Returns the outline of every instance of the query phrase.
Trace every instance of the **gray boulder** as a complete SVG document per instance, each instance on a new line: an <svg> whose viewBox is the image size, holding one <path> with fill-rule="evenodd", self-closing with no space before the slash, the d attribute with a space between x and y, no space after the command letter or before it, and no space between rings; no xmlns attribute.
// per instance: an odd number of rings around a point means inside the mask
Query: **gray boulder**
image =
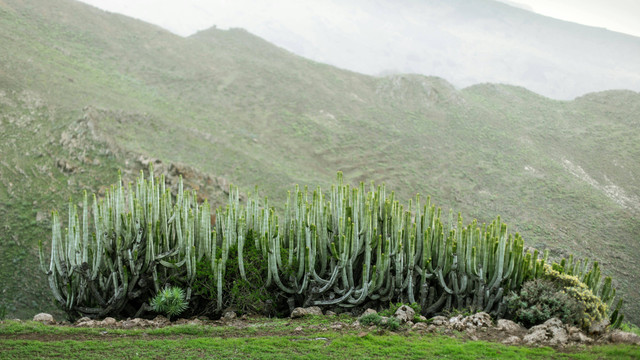
<svg viewBox="0 0 640 360"><path fill-rule="evenodd" d="M33 322L34 321L40 322L47 325L52 325L56 323L56 322L52 315L47 313L38 313L40 314L36 314L33 318Z"/></svg>

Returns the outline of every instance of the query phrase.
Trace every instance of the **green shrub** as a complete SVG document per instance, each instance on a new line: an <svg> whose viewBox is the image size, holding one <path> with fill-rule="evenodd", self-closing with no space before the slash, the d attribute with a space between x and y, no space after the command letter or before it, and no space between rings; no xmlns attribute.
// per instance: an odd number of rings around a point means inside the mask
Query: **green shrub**
<svg viewBox="0 0 640 360"><path fill-rule="evenodd" d="M238 248L236 244L229 249L229 256L225 265L224 280L222 284L223 308L231 308L240 314L270 314L276 306L277 289L269 288L265 285L268 273L267 261L256 247L250 231L243 247L243 259L245 274L245 279L240 273L238 261ZM197 262L196 277L192 286L195 296L202 298L207 304L204 308L204 313L215 313L217 292L215 279L210 263L205 261ZM217 258L221 257L221 249L218 250Z"/></svg>
<svg viewBox="0 0 640 360"><path fill-rule="evenodd" d="M6 316L7 310L7 306L4 304L0 304L0 320L4 320Z"/></svg>
<svg viewBox="0 0 640 360"><path fill-rule="evenodd" d="M399 320L393 317L389 317L385 325L389 330L393 331L397 330L400 326Z"/></svg>
<svg viewBox="0 0 640 360"><path fill-rule="evenodd" d="M560 286L562 291L578 303L581 317L576 323L585 329L590 327L593 323L601 321L607 317L607 305L597 296L593 293L589 287L575 276L565 274L558 271L547 265L545 268L545 278Z"/></svg>
<svg viewBox="0 0 640 360"><path fill-rule="evenodd" d="M510 317L528 327L540 324L554 317L558 318L565 323L572 324L577 324L581 321L583 311L578 302L563 291L560 285L548 279L537 279L525 282L519 293L513 293L507 297L507 306Z"/></svg>
<svg viewBox="0 0 640 360"><path fill-rule="evenodd" d="M361 325L366 327L367 326L375 325L377 326L381 324L382 318L379 314L369 314L362 316L359 320L359 321Z"/></svg>
<svg viewBox="0 0 640 360"><path fill-rule="evenodd" d="M169 319L174 316L181 314L188 306L188 301L186 301L186 297L184 291L178 287L166 287L153 298L150 304L154 311L158 313L165 313Z"/></svg>
<svg viewBox="0 0 640 360"><path fill-rule="evenodd" d="M626 332L630 332L640 336L640 327L637 326L628 322L622 322L620 325L619 329Z"/></svg>

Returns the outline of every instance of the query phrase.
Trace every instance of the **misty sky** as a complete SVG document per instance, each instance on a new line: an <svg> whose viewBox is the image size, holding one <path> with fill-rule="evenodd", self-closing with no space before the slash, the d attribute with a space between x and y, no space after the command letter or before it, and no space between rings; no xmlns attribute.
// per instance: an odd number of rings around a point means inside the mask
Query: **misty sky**
<svg viewBox="0 0 640 360"><path fill-rule="evenodd" d="M635 43L628 41L619 49L600 33L573 26L569 36L559 21L544 22L536 17L521 16L522 10L503 11L507 6L486 0L288 0L259 1L243 0L80 0L108 11L120 13L160 26L178 35L187 36L215 25L221 29L242 28L294 53L313 60L370 75L384 75L398 73L415 73L443 78L460 88L483 82L503 83L523 86L542 95L558 99L571 99L589 92L616 89L640 89L640 0L503 0L507 4L559 19L627 33L637 37ZM587 36L577 42L571 36ZM556 30L565 32L562 36L555 35Z"/></svg>
<svg viewBox="0 0 640 360"><path fill-rule="evenodd" d="M158 25L182 36L186 36L215 25L220 28L239 27L247 29L258 28L265 22L278 22L304 29L306 16L312 14L336 16L336 24L348 27L351 15L344 10L360 5L362 1L344 1L337 4L331 1L279 0L275 1L223 0L79 0L112 12L117 12ZM509 4L520 5L524 8L547 16L591 26L599 27L640 37L640 1L636 0L514 0L505 2Z"/></svg>

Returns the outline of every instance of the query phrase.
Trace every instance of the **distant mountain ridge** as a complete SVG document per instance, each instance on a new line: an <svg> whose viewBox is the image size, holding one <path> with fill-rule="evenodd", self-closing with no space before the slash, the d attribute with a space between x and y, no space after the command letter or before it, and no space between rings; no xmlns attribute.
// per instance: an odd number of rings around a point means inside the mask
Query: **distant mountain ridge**
<svg viewBox="0 0 640 360"><path fill-rule="evenodd" d="M246 192L257 186L277 204L295 184L326 187L341 170L348 182L383 182L403 200L417 193L432 196L432 203L461 212L467 222L476 217L481 223L501 214L512 230L520 232L529 246L550 250L553 256L571 253L600 260L605 273L613 275L627 300L625 314L637 324L640 318L640 287L636 275L640 270L639 174L640 92L612 91L588 94L573 101L552 100L521 87L483 83L458 90L444 79L419 75L396 75L378 78L339 69L297 56L243 30L207 30L185 39L157 27L68 0L4 0L0 2L0 150L0 215L4 222L0 237L0 301L8 304L9 316L31 317L36 310L49 310L47 283L38 269L37 241L49 238L51 209L63 210L69 195L78 200L83 190L99 192L115 181L119 168L129 180L150 163L168 174L190 178L188 184L218 204L224 203L224 188L231 182Z"/></svg>
<svg viewBox="0 0 640 360"><path fill-rule="evenodd" d="M289 21L256 21L246 24L247 29L275 44L305 57L354 71L372 75L414 73L445 78L458 88L486 82L512 84L522 86L554 99L570 100L590 92L614 89L626 89L640 91L640 38L607 30L555 19L497 1L489 0L466 1L462 0L430 1L401 0L397 1L330 1L314 5L295 7L297 23ZM279 18L278 14L284 11L280 3L264 3L254 8L264 14L263 18Z"/></svg>

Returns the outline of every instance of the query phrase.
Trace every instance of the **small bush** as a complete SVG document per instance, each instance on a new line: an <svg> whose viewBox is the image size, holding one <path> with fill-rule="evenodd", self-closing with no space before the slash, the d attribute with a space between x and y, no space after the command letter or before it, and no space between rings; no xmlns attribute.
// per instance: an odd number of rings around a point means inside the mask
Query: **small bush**
<svg viewBox="0 0 640 360"><path fill-rule="evenodd" d="M242 278L239 268L238 259L238 246L230 246L228 259L225 265L224 280L222 285L223 309L231 308L240 314L257 314L270 315L276 305L277 295L277 290L273 288L267 288L265 284L268 272L268 262L262 255L260 250L256 248L252 233L248 233L243 249L243 258L246 280ZM209 261L197 262L196 277L192 286L195 295L209 304L201 307L200 313L214 313L216 308L217 290L213 272ZM221 251L219 247L217 257L221 257Z"/></svg>
<svg viewBox="0 0 640 360"><path fill-rule="evenodd" d="M577 302L580 308L580 319L575 323L584 328L589 328L592 324L600 321L606 318L607 314L607 305L597 296L591 291L587 285L574 276L563 274L555 270L550 265L545 265L545 278L551 281L561 287L561 291L565 293L571 298Z"/></svg>
<svg viewBox="0 0 640 360"><path fill-rule="evenodd" d="M178 315L186 309L188 305L188 301L186 301L184 291L178 287L167 287L159 292L152 300L150 305L156 313L165 313L169 319L174 316Z"/></svg>
<svg viewBox="0 0 640 360"><path fill-rule="evenodd" d="M524 283L519 293L513 293L507 297L508 312L514 320L519 322L528 327L540 324L554 317L558 318L568 324L579 324L582 317L583 310L577 301L563 291L562 287L558 284L548 279L536 279Z"/></svg>
<svg viewBox="0 0 640 360"><path fill-rule="evenodd" d="M389 317L385 325L389 330L393 331L397 330L400 326L399 320L393 317Z"/></svg>
<svg viewBox="0 0 640 360"><path fill-rule="evenodd" d="M633 324L626 322L622 322L620 326L620 330L627 332L630 332L640 336L640 327L637 326Z"/></svg>
<svg viewBox="0 0 640 360"><path fill-rule="evenodd" d="M359 320L360 324L363 326L369 326L374 325L378 326L380 325L382 321L382 317L378 314L369 314L362 316Z"/></svg>

